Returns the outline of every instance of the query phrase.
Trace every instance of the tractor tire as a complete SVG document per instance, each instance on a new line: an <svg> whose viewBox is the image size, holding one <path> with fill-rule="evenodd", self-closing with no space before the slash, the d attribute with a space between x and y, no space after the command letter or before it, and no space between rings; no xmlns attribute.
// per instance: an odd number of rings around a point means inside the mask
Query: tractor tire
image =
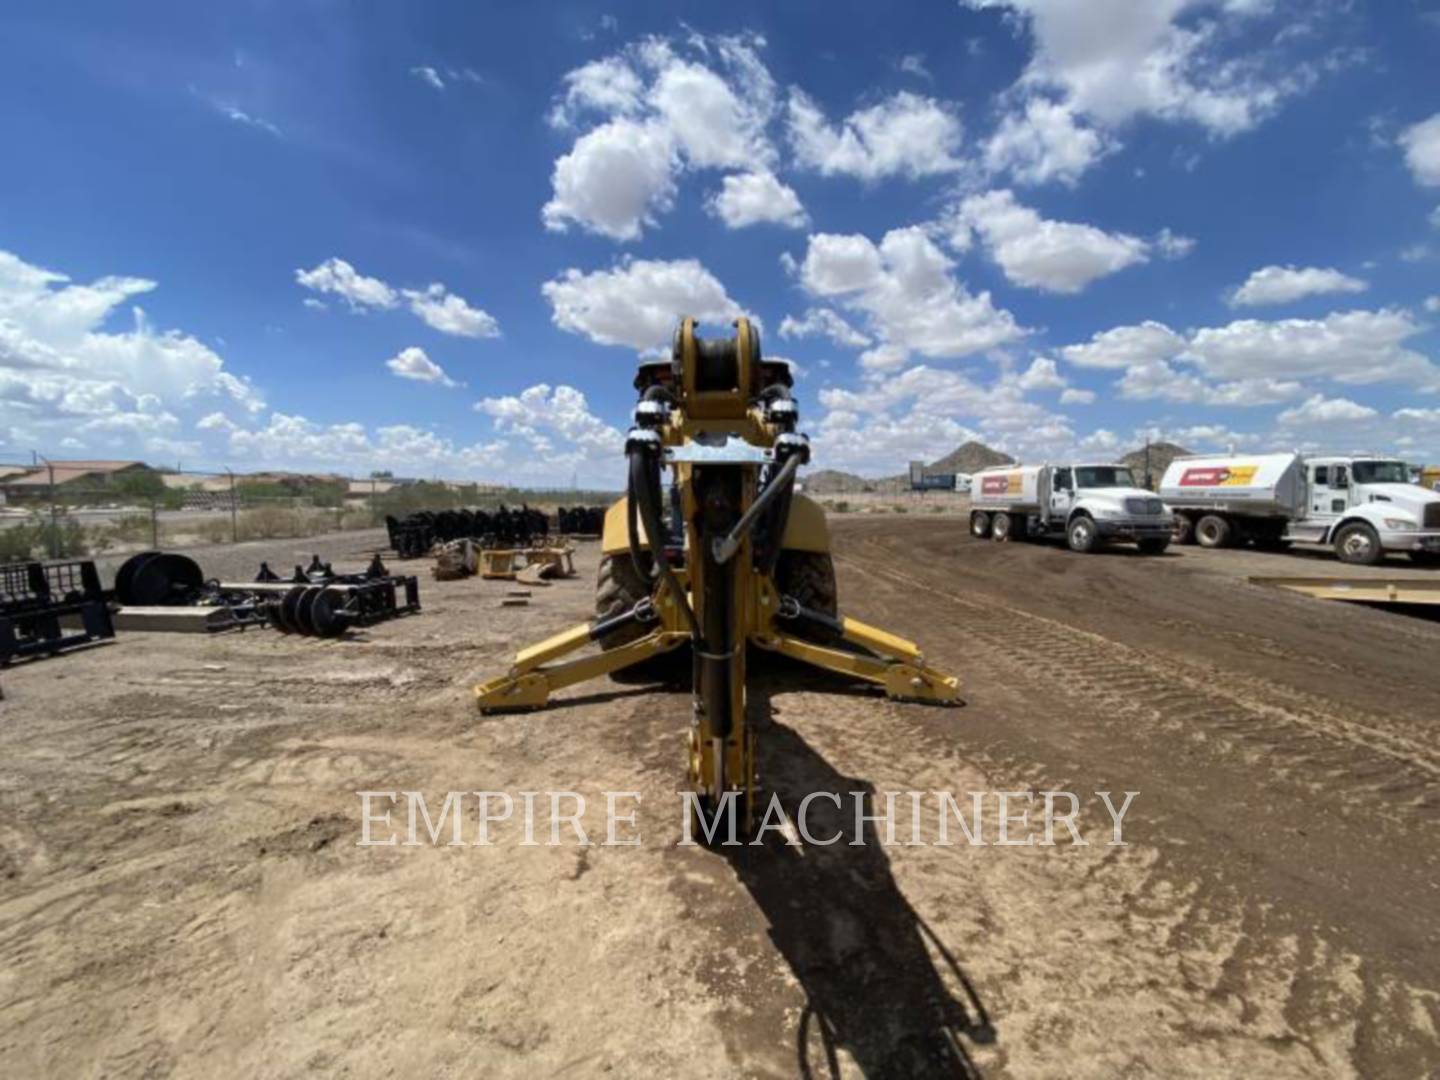
<svg viewBox="0 0 1440 1080"><path fill-rule="evenodd" d="M788 550L782 550L775 571L775 585L781 595L792 597L804 608L838 619L838 595L832 557L829 553ZM839 636L828 629L807 621L796 621L796 635L818 642L835 641Z"/></svg>
<svg viewBox="0 0 1440 1080"><path fill-rule="evenodd" d="M1094 520L1084 513L1073 518L1067 527L1066 534L1069 548L1077 553L1088 554L1097 550L1100 545L1099 531Z"/></svg>
<svg viewBox="0 0 1440 1080"><path fill-rule="evenodd" d="M991 531L993 540L1003 543L1009 541L1012 537L1014 522L1010 515L1004 511L995 514L992 520Z"/></svg>
<svg viewBox="0 0 1440 1080"><path fill-rule="evenodd" d="M1218 549L1230 546L1233 538L1233 530L1229 520L1217 515L1207 514L1199 519L1195 526L1195 540L1201 547L1209 549Z"/></svg>
<svg viewBox="0 0 1440 1080"><path fill-rule="evenodd" d="M1179 544L1187 546L1196 544L1195 529L1195 521L1190 517L1184 514L1176 514L1172 528L1174 541Z"/></svg>
<svg viewBox="0 0 1440 1080"><path fill-rule="evenodd" d="M987 539L990 535L992 524L990 515L984 511L975 511L971 513L970 524L970 529L972 536L978 539Z"/></svg>
<svg viewBox="0 0 1440 1080"><path fill-rule="evenodd" d="M652 588L637 571L628 550L603 556L599 566L595 605L596 619L610 618L630 610L636 603L652 594ZM633 642L649 633L653 626L635 622L614 631L598 641L603 650L611 650Z"/></svg>
<svg viewBox="0 0 1440 1080"><path fill-rule="evenodd" d="M1137 541L1137 548L1143 554L1148 556L1161 555L1167 550L1172 540L1166 537L1143 538Z"/></svg>
<svg viewBox="0 0 1440 1080"><path fill-rule="evenodd" d="M1334 548L1338 558L1344 563L1357 565L1376 565L1384 558L1384 552L1378 535L1372 526L1362 522L1352 522L1339 530L1334 539Z"/></svg>

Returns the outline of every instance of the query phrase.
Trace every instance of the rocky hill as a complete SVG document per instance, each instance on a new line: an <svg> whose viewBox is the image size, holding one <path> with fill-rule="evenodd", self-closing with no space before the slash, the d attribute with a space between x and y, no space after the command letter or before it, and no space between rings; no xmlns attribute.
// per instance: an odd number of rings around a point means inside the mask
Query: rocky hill
<svg viewBox="0 0 1440 1080"><path fill-rule="evenodd" d="M982 469L1014 463L1014 458L975 441L969 441L937 460L926 466L926 473L973 473Z"/></svg>
<svg viewBox="0 0 1440 1080"><path fill-rule="evenodd" d="M806 494L824 495L869 492L875 490L876 481L866 479L856 474L830 469L825 469L802 475L800 481Z"/></svg>
<svg viewBox="0 0 1440 1080"><path fill-rule="evenodd" d="M1159 482L1172 460L1178 457L1187 456L1192 452L1176 444L1165 442L1151 443L1148 449L1149 473L1149 481L1147 486L1146 470L1147 452L1143 447L1128 453L1118 459L1118 463L1128 466L1139 483L1143 486L1158 487Z"/></svg>
<svg viewBox="0 0 1440 1080"><path fill-rule="evenodd" d="M835 470L826 469L802 475L801 481L807 494L828 495L851 493L870 493L893 494L910 490L909 472L880 478L867 478L851 473ZM925 466L926 474L949 473L972 473L984 468L1013 463L1013 458L975 441L970 441Z"/></svg>

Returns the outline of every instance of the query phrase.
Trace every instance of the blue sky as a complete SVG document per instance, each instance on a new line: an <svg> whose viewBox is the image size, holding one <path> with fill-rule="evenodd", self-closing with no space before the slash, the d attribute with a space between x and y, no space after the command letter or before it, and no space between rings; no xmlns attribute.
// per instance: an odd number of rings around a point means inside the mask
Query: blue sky
<svg viewBox="0 0 1440 1080"><path fill-rule="evenodd" d="M717 332L742 311L762 321L767 351L797 363L802 414L820 465L886 475L976 437L1023 457L1112 456L1151 434L1194 446L1368 448L1440 460L1440 2L1429 0L972 0L908 5L794 3L641 5L248 3L235 5L31 3L7 4L0 51L0 369L0 456L134 456L189 466L300 467L556 483L616 481L636 355L664 343L678 313L698 314Z"/></svg>

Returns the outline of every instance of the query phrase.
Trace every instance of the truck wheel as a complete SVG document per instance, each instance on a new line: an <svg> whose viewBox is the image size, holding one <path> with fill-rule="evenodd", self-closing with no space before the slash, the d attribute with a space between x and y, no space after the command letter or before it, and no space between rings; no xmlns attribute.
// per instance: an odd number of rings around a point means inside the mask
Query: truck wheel
<svg viewBox="0 0 1440 1080"><path fill-rule="evenodd" d="M1372 526L1363 522L1352 522L1339 530L1335 537L1334 544L1337 555L1341 561L1351 564L1364 565L1375 565L1382 560L1384 553L1378 535Z"/></svg>
<svg viewBox="0 0 1440 1080"><path fill-rule="evenodd" d="M1200 546L1211 549L1223 548L1230 545L1233 533L1232 527L1229 521L1217 515L1209 514L1200 518L1195 527L1195 537Z"/></svg>
<svg viewBox="0 0 1440 1080"><path fill-rule="evenodd" d="M1142 554L1149 555L1159 555L1164 553L1170 545L1170 539L1165 537L1143 538L1137 542L1137 547Z"/></svg>
<svg viewBox="0 0 1440 1080"><path fill-rule="evenodd" d="M1172 530L1174 541L1182 545L1192 545L1196 542L1194 523L1193 519L1183 514L1175 514Z"/></svg>
<svg viewBox="0 0 1440 1080"><path fill-rule="evenodd" d="M1081 515L1072 520L1067 529L1067 541L1071 550L1080 553L1091 553L1098 547L1099 537L1097 526L1091 517Z"/></svg>
<svg viewBox="0 0 1440 1080"><path fill-rule="evenodd" d="M975 511L971 513L970 524L970 530L973 536L978 539L985 539L990 535L991 527L990 515L983 511Z"/></svg>
<svg viewBox="0 0 1440 1080"><path fill-rule="evenodd" d="M993 516L991 530L993 539L998 542L1006 542L1011 538L1013 523L1009 514L1005 512L999 512Z"/></svg>

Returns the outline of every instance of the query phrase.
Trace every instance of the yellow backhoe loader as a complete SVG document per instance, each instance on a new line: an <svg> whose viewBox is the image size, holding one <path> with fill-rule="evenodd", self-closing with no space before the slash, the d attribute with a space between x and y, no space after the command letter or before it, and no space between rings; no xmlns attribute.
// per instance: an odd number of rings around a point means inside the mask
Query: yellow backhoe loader
<svg viewBox="0 0 1440 1080"><path fill-rule="evenodd" d="M732 338L698 338L693 319L684 318L676 332L671 358L641 363L635 382L639 397L627 442L628 494L608 510L604 523L596 618L520 651L509 673L474 688L479 708L486 712L543 707L555 690L615 672L689 643L693 659L694 716L689 739L689 779L710 829L725 814L752 830L756 806L755 731L746 722L746 644L876 684L893 698L934 702L958 702L959 681L928 666L916 644L839 614L824 511L794 488L797 469L809 460L809 440L795 430L798 418L788 364L763 359L758 332L742 317ZM667 500L661 478L666 468L674 473ZM593 642L599 651L566 660Z"/></svg>

